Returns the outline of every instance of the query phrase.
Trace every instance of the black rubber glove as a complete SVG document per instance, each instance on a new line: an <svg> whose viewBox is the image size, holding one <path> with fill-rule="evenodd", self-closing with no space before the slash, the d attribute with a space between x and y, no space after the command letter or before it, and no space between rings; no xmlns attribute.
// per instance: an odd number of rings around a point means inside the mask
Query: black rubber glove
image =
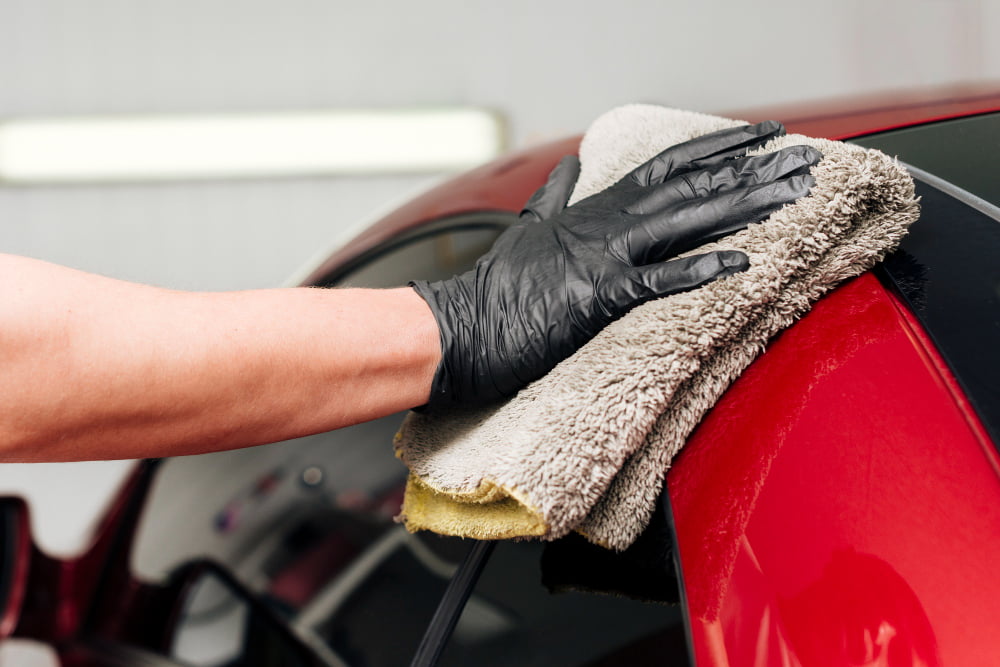
<svg viewBox="0 0 1000 667"><path fill-rule="evenodd" d="M748 258L736 250L663 261L760 221L779 208L807 194L813 182L808 170L822 155L812 147L798 146L756 157L736 157L784 132L782 125L771 121L710 134L667 149L609 188L567 208L566 204L580 171L576 157L564 158L549 177L549 182L529 199L519 223L502 233L471 271L444 281L410 283L431 308L440 330L443 357L434 379L429 405L451 402L477 404L508 396L561 362L611 322L642 302L694 288L747 268Z"/></svg>

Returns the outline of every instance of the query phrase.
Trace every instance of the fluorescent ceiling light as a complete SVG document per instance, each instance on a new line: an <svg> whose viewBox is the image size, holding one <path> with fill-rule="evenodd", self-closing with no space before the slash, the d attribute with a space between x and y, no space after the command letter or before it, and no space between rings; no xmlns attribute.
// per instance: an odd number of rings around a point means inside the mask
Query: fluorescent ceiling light
<svg viewBox="0 0 1000 667"><path fill-rule="evenodd" d="M436 110L350 111L262 114L13 119L0 122L0 182L15 184L72 182L247 178L283 176L457 171L469 168L497 156L503 148L503 127L496 113L474 109L440 109Z"/></svg>

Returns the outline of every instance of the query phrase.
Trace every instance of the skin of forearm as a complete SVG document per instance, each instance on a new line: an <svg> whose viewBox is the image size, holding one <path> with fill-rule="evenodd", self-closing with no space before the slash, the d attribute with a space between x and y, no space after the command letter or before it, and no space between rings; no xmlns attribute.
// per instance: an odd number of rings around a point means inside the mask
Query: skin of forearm
<svg viewBox="0 0 1000 667"><path fill-rule="evenodd" d="M82 460L182 455L257 445L338 428L424 404L441 354L437 326L425 302L411 289L370 290L297 288L219 293L180 292L114 280L26 258L0 255L0 363L0 461Z"/></svg>

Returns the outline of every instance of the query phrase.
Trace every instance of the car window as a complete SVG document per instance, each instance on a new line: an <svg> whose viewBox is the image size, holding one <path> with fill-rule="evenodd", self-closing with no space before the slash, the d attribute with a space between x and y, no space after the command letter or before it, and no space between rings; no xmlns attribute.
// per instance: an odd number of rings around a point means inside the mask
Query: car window
<svg viewBox="0 0 1000 667"><path fill-rule="evenodd" d="M408 665L418 646L450 579L470 545L468 541L425 533L415 535L407 533L402 526L395 526L367 555L374 563L342 578L336 589L319 598L295 620L320 638L346 663L353 666Z"/></svg>
<svg viewBox="0 0 1000 667"><path fill-rule="evenodd" d="M440 280L468 270L478 258L488 250L498 235L498 227L480 225L446 232L434 232L404 241L377 252L375 257L353 270L344 278L336 282L337 287L358 287L377 288L403 286L413 279Z"/></svg>
<svg viewBox="0 0 1000 667"><path fill-rule="evenodd" d="M901 296L951 370L996 447L1000 450L1000 408L996 381L1000 360L996 342L1000 334L1000 262L1000 179L996 179L1000 149L1000 112L873 134L851 141L894 154L910 165L922 213L896 251L887 257L878 274Z"/></svg>
<svg viewBox="0 0 1000 667"><path fill-rule="evenodd" d="M883 132L873 135L852 139L850 143L878 149L907 163L920 168L995 205L1000 207L1000 180L997 175L1000 164L1000 112L950 120Z"/></svg>
<svg viewBox="0 0 1000 667"><path fill-rule="evenodd" d="M637 665L688 664L682 612L678 605L641 601L613 595L577 592L550 592L542 583L541 561L545 545L538 542L501 542L497 546L460 618L439 664L451 666L474 665L483 667L517 665L521 667L559 665Z"/></svg>
<svg viewBox="0 0 1000 667"><path fill-rule="evenodd" d="M439 664L455 666L474 665L485 667L507 665L529 666L621 664L627 657L627 664L683 664L687 656L682 613L678 606L590 593L573 592L551 593L543 584L541 565L544 546L541 542L499 542L465 607ZM324 640L337 655L351 665L396 665L409 663L457 565L472 545L469 541L423 533L410 536L401 527L385 536L390 548L373 550L379 562L360 577L346 577L349 586L314 604L314 611L297 618Z"/></svg>

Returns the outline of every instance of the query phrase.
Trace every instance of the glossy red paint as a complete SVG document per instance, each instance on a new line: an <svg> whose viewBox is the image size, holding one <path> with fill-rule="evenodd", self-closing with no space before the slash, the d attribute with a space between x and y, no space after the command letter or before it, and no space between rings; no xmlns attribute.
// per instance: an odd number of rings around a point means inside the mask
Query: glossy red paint
<svg viewBox="0 0 1000 667"><path fill-rule="evenodd" d="M762 108L723 115L746 119L753 122L774 118L782 121L789 131L812 136L840 139L944 119L959 117L1000 109L1000 83L986 83L941 87L918 91L901 91L859 96L776 107Z"/></svg>
<svg viewBox="0 0 1000 667"><path fill-rule="evenodd" d="M995 472L996 454L959 400L943 366L877 279L869 272L820 301L807 316L776 339L767 352L742 375L694 433L668 476L698 665L993 665L1000 651L993 627L1000 616L1000 580L993 572L1000 555L1000 479Z"/></svg>
<svg viewBox="0 0 1000 667"><path fill-rule="evenodd" d="M1000 586L990 566L1000 555L1000 485L996 452L961 392L915 320L869 273L822 300L810 315L779 337L765 355L734 385L693 436L668 478L674 511L698 665L825 665L994 664L993 621L1000 616ZM438 188L383 221L315 272L314 277L404 230L440 216L486 209L516 210L563 154L577 151L577 137L491 164ZM792 132L837 138L999 108L1000 90L990 86L733 114L753 121L776 117Z"/></svg>
<svg viewBox="0 0 1000 667"><path fill-rule="evenodd" d="M452 179L432 189L384 217L335 252L305 278L303 284L315 284L331 271L400 234L430 221L463 213L495 210L518 211L528 196L545 181L546 176L563 155L578 153L580 135L515 152ZM773 119L781 120L789 131L814 136L840 139L887 128L915 124L929 120L966 115L982 111L1000 109L1000 86L984 84L877 95L723 113L728 116L755 121Z"/></svg>
<svg viewBox="0 0 1000 667"><path fill-rule="evenodd" d="M12 562L4 565L13 568L9 589L7 593L6 606L0 615L0 639L6 638L12 634L20 617L24 599L26 594L28 575L30 568L32 541L27 503L22 498L2 498L3 503L11 503L15 508L16 516L14 529L17 533L14 551L12 555Z"/></svg>
<svg viewBox="0 0 1000 667"><path fill-rule="evenodd" d="M36 639L60 647L68 645L84 631L90 615L108 601L120 601L122 590L134 585L128 567L130 548L136 531L138 516L152 480L156 461L143 461L124 483L114 502L98 526L91 546L79 557L65 560L51 557L35 547L31 546L30 565L26 573L26 592L14 636ZM104 624L122 623L126 620L121 613L112 612L99 619Z"/></svg>

